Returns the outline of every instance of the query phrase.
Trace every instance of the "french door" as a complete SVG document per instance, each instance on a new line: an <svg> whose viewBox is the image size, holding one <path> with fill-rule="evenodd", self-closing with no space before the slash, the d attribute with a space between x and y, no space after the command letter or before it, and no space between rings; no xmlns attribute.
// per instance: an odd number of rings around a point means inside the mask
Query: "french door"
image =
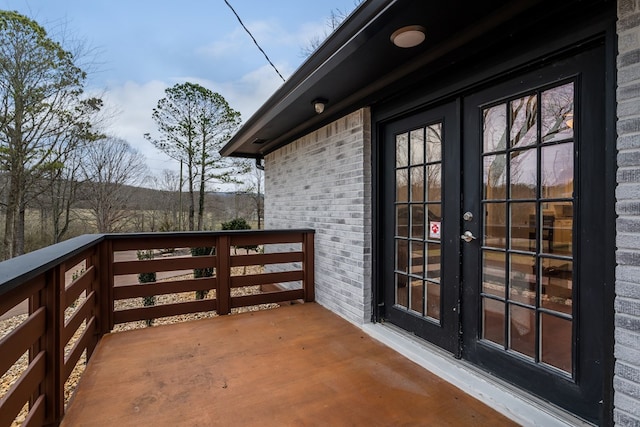
<svg viewBox="0 0 640 427"><path fill-rule="evenodd" d="M605 216L602 197L605 191L603 48L597 48L532 72L384 125L382 151L383 156L382 269L384 288L384 319L401 327L481 367L495 375L590 420L598 421L603 387L604 276Z"/></svg>

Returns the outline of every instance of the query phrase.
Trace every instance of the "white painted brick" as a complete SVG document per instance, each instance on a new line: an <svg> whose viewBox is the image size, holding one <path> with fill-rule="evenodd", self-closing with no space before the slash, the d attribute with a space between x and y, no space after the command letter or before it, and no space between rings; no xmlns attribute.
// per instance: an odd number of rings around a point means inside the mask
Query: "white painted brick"
<svg viewBox="0 0 640 427"><path fill-rule="evenodd" d="M371 319L371 218L370 115L368 109L362 109L346 116L270 154L265 157L265 222L267 228L312 228L317 231L315 237L316 301L358 325Z"/></svg>
<svg viewBox="0 0 640 427"><path fill-rule="evenodd" d="M616 93L618 102L617 113L618 120L616 127L618 134L617 178L618 186L616 190L616 212L619 216L616 222L616 240L617 250L615 318L615 348L614 353L616 360L614 376L614 424L622 426L640 426L640 340L640 154L640 62L640 0L618 0L617 6L618 14L618 43L617 74L618 88Z"/></svg>

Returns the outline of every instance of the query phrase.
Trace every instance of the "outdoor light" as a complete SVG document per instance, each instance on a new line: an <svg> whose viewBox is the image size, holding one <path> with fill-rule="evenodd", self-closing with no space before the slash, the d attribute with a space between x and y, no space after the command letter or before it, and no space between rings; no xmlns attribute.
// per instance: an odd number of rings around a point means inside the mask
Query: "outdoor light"
<svg viewBox="0 0 640 427"><path fill-rule="evenodd" d="M311 102L312 103L314 107L315 112L318 114L324 113L325 107L328 102L326 99L322 98L318 98Z"/></svg>
<svg viewBox="0 0 640 427"><path fill-rule="evenodd" d="M409 48L417 46L422 43L425 39L425 34L426 30L424 27L417 25L412 25L401 28L395 31L391 36L391 41L398 47L405 48Z"/></svg>

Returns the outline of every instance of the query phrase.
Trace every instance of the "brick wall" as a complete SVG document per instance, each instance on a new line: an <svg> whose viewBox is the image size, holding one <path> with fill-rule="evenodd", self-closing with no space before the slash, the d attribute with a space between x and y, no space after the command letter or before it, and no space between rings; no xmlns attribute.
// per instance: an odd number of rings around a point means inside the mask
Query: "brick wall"
<svg viewBox="0 0 640 427"><path fill-rule="evenodd" d="M315 228L315 261L316 301L357 324L371 320L371 189L370 113L368 109L362 109L344 117L266 156L265 161L265 228L277 229L304 228Z"/></svg>
<svg viewBox="0 0 640 427"><path fill-rule="evenodd" d="M618 87L617 91L618 111L618 162L616 199L617 223L617 252L615 316L615 355L616 359L614 383L614 420L617 425L640 426L640 0L618 0L618 21L617 25L618 39Z"/></svg>

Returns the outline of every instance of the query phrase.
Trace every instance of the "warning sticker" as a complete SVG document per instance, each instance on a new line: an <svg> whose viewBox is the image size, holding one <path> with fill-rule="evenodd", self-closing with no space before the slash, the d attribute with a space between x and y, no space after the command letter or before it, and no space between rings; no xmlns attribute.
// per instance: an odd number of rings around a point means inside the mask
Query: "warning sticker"
<svg viewBox="0 0 640 427"><path fill-rule="evenodd" d="M441 237L441 222L437 221L429 221L429 238L432 239L440 239Z"/></svg>

